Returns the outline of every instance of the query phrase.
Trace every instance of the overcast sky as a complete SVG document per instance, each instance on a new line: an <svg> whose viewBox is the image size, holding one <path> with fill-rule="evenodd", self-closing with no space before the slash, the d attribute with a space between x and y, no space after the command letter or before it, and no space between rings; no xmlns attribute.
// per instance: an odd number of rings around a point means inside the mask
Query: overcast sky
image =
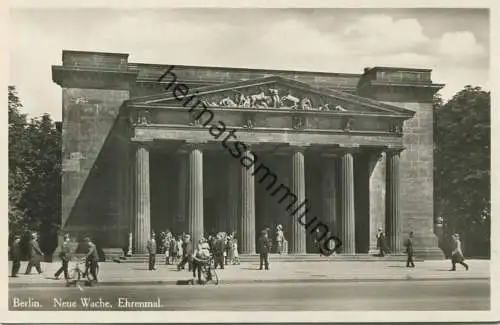
<svg viewBox="0 0 500 325"><path fill-rule="evenodd" d="M447 84L441 93L447 99L468 84L477 85L489 89L489 15L487 10L453 9L324 9L318 10L296 9L158 9L154 10L82 9L17 9L11 11L10 33L11 43L9 83L17 87L26 112L35 117L47 112L57 119L61 119L62 94L59 86L52 82L51 65L61 65L62 49L130 53L129 62L302 70L335 72L362 73L363 68L377 65L433 68L433 82Z"/></svg>

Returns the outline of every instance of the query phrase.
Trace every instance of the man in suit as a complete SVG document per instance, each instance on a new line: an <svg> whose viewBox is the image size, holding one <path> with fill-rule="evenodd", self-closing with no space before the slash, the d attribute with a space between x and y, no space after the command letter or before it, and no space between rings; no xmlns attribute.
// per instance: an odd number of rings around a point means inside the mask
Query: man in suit
<svg viewBox="0 0 500 325"><path fill-rule="evenodd" d="M25 273L26 275L31 274L31 270L34 265L39 274L43 273L40 263L44 255L39 246L38 241L38 237L37 233L33 233L32 238L29 243L28 246L29 263L28 264Z"/></svg>
<svg viewBox="0 0 500 325"><path fill-rule="evenodd" d="M21 264L21 257L20 240L20 236L16 235L13 242L11 246L10 252L12 263L12 267L11 276L14 277L18 277L18 275L17 274L20 268Z"/></svg>
<svg viewBox="0 0 500 325"><path fill-rule="evenodd" d="M193 250L193 245L191 242L189 233L184 236L184 241L182 245L182 258L177 268L179 272L181 270L179 269L184 269L186 263L188 263L188 270L191 271L192 269L192 260L194 248Z"/></svg>
<svg viewBox="0 0 500 325"><path fill-rule="evenodd" d="M225 264L224 257L224 252L226 248L225 242L221 235L218 235L218 236L214 243L213 244L214 267L215 270L219 264L222 270L223 269Z"/></svg>
<svg viewBox="0 0 500 325"><path fill-rule="evenodd" d="M60 274L64 271L64 276L66 280L69 278L68 269L68 265L71 257L70 254L70 248L69 246L70 238L69 234L65 234L64 237L64 241L62 245L61 250L59 254L62 264L61 268L54 274L54 278L58 279Z"/></svg>
<svg viewBox="0 0 500 325"><path fill-rule="evenodd" d="M147 243L147 248L149 256L149 265L148 269L151 271L152 270L156 270L155 266L157 247L155 238L155 234L153 233L152 233L150 238Z"/></svg>
<svg viewBox="0 0 500 325"><path fill-rule="evenodd" d="M269 234L267 230L263 230L261 233L261 236L259 240L260 265L259 271L263 269L263 265L265 264L265 269L269 271L269 252L271 251L272 245L271 241L269 237Z"/></svg>
<svg viewBox="0 0 500 325"><path fill-rule="evenodd" d="M97 274L98 262L99 258L96 245L95 245L89 237L88 236L85 240L87 246L86 261L86 269L83 275L85 278L88 273L90 270L90 273L96 282L98 282Z"/></svg>
<svg viewBox="0 0 500 325"><path fill-rule="evenodd" d="M404 245L406 248L407 258L406 267L410 267L414 268L415 266L413 259L414 252L413 247L413 232L410 232L408 237Z"/></svg>

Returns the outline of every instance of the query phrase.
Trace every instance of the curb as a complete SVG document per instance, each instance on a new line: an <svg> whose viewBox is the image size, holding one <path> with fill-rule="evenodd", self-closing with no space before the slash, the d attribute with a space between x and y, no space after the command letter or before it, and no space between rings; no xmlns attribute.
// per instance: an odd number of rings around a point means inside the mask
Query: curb
<svg viewBox="0 0 500 325"><path fill-rule="evenodd" d="M324 278L316 279L312 278L294 279L243 279L239 280L235 279L226 281L220 280L219 285L238 284L254 284L279 283L283 284L290 283L324 283L347 282L382 282L405 281L450 281L471 280L475 281L482 280L490 280L490 277L466 277L452 278L448 277L444 278L407 277L406 277L376 278ZM187 285L188 279L182 280L161 280L139 281L115 281L99 282L98 286L125 286L158 285ZM43 288L66 287L66 284L62 282L55 282L53 283L9 283L9 288Z"/></svg>

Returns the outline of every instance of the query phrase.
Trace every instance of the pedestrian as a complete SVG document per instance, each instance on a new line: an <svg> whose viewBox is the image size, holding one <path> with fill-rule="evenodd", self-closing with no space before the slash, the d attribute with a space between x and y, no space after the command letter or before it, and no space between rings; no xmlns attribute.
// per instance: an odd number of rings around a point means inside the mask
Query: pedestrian
<svg viewBox="0 0 500 325"><path fill-rule="evenodd" d="M261 236L259 240L260 265L259 270L262 270L264 264L266 270L269 270L269 252L271 251L272 245L272 244L269 238L269 234L267 230L265 230L261 232Z"/></svg>
<svg viewBox="0 0 500 325"><path fill-rule="evenodd" d="M407 268L411 267L414 268L415 266L413 259L414 252L413 247L413 237L414 233L412 232L410 232L408 237L404 244L405 248L406 246L407 259L406 266Z"/></svg>
<svg viewBox="0 0 500 325"><path fill-rule="evenodd" d="M34 265L39 274L42 274L43 272L41 268L40 262L44 255L39 246L37 233L33 233L32 238L29 243L28 246L29 261L25 272L26 275L31 274L31 270Z"/></svg>
<svg viewBox="0 0 500 325"><path fill-rule="evenodd" d="M233 237L233 263L231 264L236 265L240 265L239 255L238 248L238 243L237 238Z"/></svg>
<svg viewBox="0 0 500 325"><path fill-rule="evenodd" d="M225 244L224 240L220 234L219 233L216 240L213 245L214 266L215 270L219 265L221 269L224 269L225 262L224 257L225 248Z"/></svg>
<svg viewBox="0 0 500 325"><path fill-rule="evenodd" d="M466 270L470 270L468 265L465 261L462 250L460 241L459 234L455 234L452 236L454 248L451 255L452 269L449 270L452 271L456 271L456 263L460 264L464 266Z"/></svg>
<svg viewBox="0 0 500 325"><path fill-rule="evenodd" d="M176 244L177 244L177 255L179 259L182 259L183 253L183 241L182 236L178 236Z"/></svg>
<svg viewBox="0 0 500 325"><path fill-rule="evenodd" d="M277 246L276 249L278 254L282 254L283 248L284 235L281 223L277 225L276 236L276 242Z"/></svg>
<svg viewBox="0 0 500 325"><path fill-rule="evenodd" d="M157 246L155 237L155 233L152 233L150 238L147 243L147 249L149 257L148 270L156 270L155 266L156 258Z"/></svg>
<svg viewBox="0 0 500 325"><path fill-rule="evenodd" d="M18 273L21 265L21 257L20 240L20 236L16 234L10 248L10 254L12 262L11 278L12 277L18 277Z"/></svg>
<svg viewBox="0 0 500 325"><path fill-rule="evenodd" d="M178 247L176 238L172 235L170 242L170 248L171 264L175 264L177 263L178 253Z"/></svg>
<svg viewBox="0 0 500 325"><path fill-rule="evenodd" d="M62 265L59 269L54 275L55 278L58 279L60 274L63 273L66 280L68 280L69 276L68 267L70 259L70 248L69 246L70 238L69 234L65 234L64 237L64 241L63 241L59 255L60 259L61 259Z"/></svg>
<svg viewBox="0 0 500 325"><path fill-rule="evenodd" d="M171 249L172 239L172 235L170 231L168 229L163 239L163 244L162 242L163 250L163 251L165 255L165 264L168 265L170 264Z"/></svg>
<svg viewBox="0 0 500 325"><path fill-rule="evenodd" d="M390 252L389 251L387 246L386 235L383 229L381 228L379 228L376 236L377 242L377 247L379 250L379 255L380 257L384 257L386 253Z"/></svg>
<svg viewBox="0 0 500 325"><path fill-rule="evenodd" d="M224 257L224 264L227 265L229 264L229 252L230 248L229 243L229 234L223 233L224 249L223 255Z"/></svg>
<svg viewBox="0 0 500 325"><path fill-rule="evenodd" d="M194 249L190 239L190 235L186 234L184 238L183 244L182 247L182 258L180 262L177 267L178 271L180 271L180 269L184 269L186 262L188 265L188 271L192 271L192 266L193 259L192 261L193 253Z"/></svg>
<svg viewBox="0 0 500 325"><path fill-rule="evenodd" d="M83 274L83 277L85 277L90 273L94 279L95 282L98 282L97 273L98 266L98 262L99 258L96 245L93 243L90 237L86 237L84 240L86 244L87 248L86 257L85 255L86 262L86 266L85 270Z"/></svg>

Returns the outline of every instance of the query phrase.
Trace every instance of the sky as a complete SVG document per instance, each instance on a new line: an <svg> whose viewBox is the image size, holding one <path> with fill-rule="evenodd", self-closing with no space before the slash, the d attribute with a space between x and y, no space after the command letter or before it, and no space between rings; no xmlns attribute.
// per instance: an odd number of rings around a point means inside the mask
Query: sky
<svg viewBox="0 0 500 325"><path fill-rule="evenodd" d="M487 9L240 9L101 9L18 9L10 11L10 63L9 84L16 86L26 112L33 118L48 112L55 120L60 120L62 113L62 92L60 87L52 82L51 65L62 65L62 50L77 50L129 53L129 62L186 65L224 66L231 67L355 73L362 73L365 67L384 66L431 68L433 82L447 84L440 92L446 100L466 85L481 86L489 91L489 52L489 13Z"/></svg>

